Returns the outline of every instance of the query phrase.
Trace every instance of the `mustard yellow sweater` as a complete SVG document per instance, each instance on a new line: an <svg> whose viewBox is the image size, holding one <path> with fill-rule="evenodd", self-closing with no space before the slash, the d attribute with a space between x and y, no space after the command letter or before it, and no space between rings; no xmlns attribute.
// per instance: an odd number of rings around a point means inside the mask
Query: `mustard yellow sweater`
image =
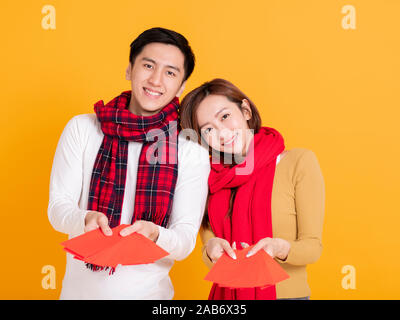
<svg viewBox="0 0 400 320"><path fill-rule="evenodd" d="M277 165L274 178L271 205L273 237L285 239L290 242L291 246L287 259L283 261L276 259L290 276L290 278L281 282L276 285L277 298L290 298L310 296L311 292L307 280L306 266L317 261L321 255L322 247L322 234L325 199L325 188L323 178L317 158L311 150L296 148L287 151ZM206 254L205 246L208 240L215 236L210 228L201 227L200 234L203 245L203 260L210 269L213 264Z"/></svg>

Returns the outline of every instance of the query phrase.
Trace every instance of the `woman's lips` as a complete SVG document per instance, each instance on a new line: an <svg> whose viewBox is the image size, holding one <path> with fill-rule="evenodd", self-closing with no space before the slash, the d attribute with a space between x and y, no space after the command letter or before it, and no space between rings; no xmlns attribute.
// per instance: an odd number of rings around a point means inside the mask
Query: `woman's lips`
<svg viewBox="0 0 400 320"><path fill-rule="evenodd" d="M235 140L236 140L237 136L237 134L233 136L232 139L227 142L223 144L224 147L232 145Z"/></svg>

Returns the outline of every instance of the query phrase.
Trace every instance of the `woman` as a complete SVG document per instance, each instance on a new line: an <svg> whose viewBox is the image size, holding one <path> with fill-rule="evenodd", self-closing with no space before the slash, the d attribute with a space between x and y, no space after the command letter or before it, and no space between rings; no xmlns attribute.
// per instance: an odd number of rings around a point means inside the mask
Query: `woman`
<svg viewBox="0 0 400 320"><path fill-rule="evenodd" d="M199 138L199 142L209 148L212 167L209 178L209 195L206 211L200 233L203 244L203 259L209 268L220 258L224 251L235 259L234 249L239 249L254 245L248 255L254 254L259 250L264 250L279 262L291 278L266 288L237 289L223 288L214 283L208 299L309 299L310 291L307 281L306 265L317 261L322 251L321 241L324 211L325 194L323 177L316 157L312 151L299 148L285 150L284 141L280 133L273 128L261 127L261 119L255 106L249 98L230 82L222 79L214 79L191 91L182 101L180 109L181 126L195 130Z"/></svg>

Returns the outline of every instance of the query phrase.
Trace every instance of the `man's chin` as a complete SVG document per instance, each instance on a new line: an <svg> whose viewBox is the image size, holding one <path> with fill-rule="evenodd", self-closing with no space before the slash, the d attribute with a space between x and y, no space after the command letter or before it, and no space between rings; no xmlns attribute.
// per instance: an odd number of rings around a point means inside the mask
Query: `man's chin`
<svg viewBox="0 0 400 320"><path fill-rule="evenodd" d="M163 109L165 105L148 105L141 107L140 111L141 115L146 116L153 115L158 113Z"/></svg>
<svg viewBox="0 0 400 320"><path fill-rule="evenodd" d="M137 105L136 110L139 115L147 116L156 114L162 110L172 99L168 100L164 96L162 100L158 100L147 99L143 97L140 97L140 98L136 100Z"/></svg>

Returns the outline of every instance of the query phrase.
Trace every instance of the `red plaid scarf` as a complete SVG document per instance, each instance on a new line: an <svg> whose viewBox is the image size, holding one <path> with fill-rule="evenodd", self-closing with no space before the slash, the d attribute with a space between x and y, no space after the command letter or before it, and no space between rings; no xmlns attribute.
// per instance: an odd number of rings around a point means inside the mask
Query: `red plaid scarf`
<svg viewBox="0 0 400 320"><path fill-rule="evenodd" d="M95 161L92 173L89 193L88 210L103 212L107 217L111 228L119 225L120 221L125 187L128 156L128 141L135 141L143 144L139 158L134 209L131 223L137 220L147 220L166 228L171 211L174 193L178 172L178 115L179 99L176 97L157 114L145 117L136 115L128 110L132 91L125 91L105 105L102 99L93 106L100 122L104 137ZM97 266L87 265L93 270L103 269Z"/></svg>

